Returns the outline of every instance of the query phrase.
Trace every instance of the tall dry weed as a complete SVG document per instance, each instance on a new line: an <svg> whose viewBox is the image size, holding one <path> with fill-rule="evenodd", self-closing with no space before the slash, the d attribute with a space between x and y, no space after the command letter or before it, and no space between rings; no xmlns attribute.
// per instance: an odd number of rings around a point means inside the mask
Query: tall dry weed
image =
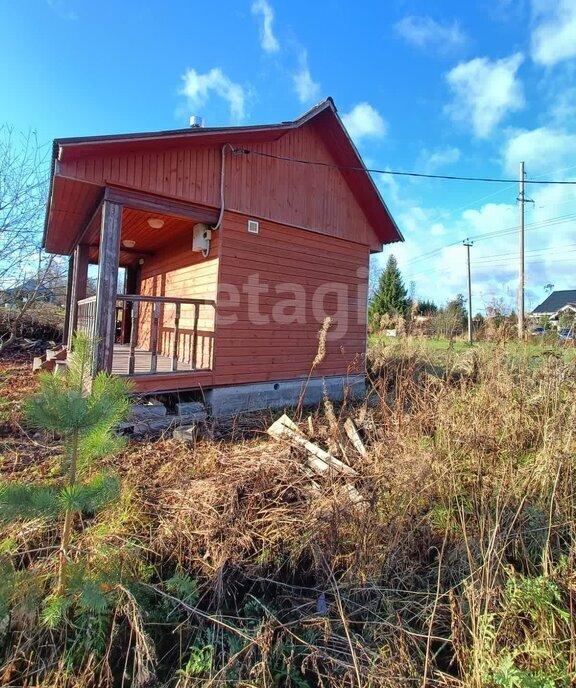
<svg viewBox="0 0 576 688"><path fill-rule="evenodd" d="M169 686L316 686L369 687L426 686L558 688L574 684L576 649L573 608L576 591L574 496L576 373L574 362L554 355L537 358L500 346L430 355L421 344L406 342L372 352L369 394L365 404L314 410L300 429L323 448L333 447L359 474L353 485L365 500L359 505L352 502L341 477L324 478L308 472L303 452L261 437L261 422L252 438L200 442L191 450L169 444L132 449L123 459L125 474L143 511L140 519L124 519L122 537L113 529L115 541L136 544L147 566L140 593L143 629L155 645L156 673ZM119 615L105 673L101 669L102 683L118 673L119 661L133 661L124 651L130 629ZM368 455L361 456L336 427L349 412L360 429ZM45 685L61 685L44 670ZM39 668L31 659L29 672Z"/></svg>

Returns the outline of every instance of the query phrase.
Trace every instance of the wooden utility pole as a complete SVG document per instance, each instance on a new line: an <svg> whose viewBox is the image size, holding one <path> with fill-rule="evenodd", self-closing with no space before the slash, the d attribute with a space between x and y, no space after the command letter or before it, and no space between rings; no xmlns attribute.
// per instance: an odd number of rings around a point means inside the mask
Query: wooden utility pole
<svg viewBox="0 0 576 688"><path fill-rule="evenodd" d="M519 181L519 210L520 214L519 229L519 274L518 297L518 336L521 340L524 335L524 266L525 262L524 257L524 208L525 204L524 185L524 179L525 175L524 166L524 162L520 162Z"/></svg>
<svg viewBox="0 0 576 688"><path fill-rule="evenodd" d="M472 346L473 340L473 331L472 308L471 283L471 275L470 252L470 248L474 243L467 239L463 243L467 250L467 265L468 287L468 344Z"/></svg>

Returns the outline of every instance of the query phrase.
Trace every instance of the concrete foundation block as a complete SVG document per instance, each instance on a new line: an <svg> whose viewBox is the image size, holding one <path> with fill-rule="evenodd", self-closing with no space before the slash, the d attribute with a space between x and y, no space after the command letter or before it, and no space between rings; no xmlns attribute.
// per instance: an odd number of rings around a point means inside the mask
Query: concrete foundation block
<svg viewBox="0 0 576 688"><path fill-rule="evenodd" d="M167 413L166 407L162 403L150 400L149 402L140 404L134 404L131 409L129 415L129 420L136 421L165 417Z"/></svg>
<svg viewBox="0 0 576 688"><path fill-rule="evenodd" d="M134 424L134 434L139 435L153 434L165 432L175 425L175 421L174 417L166 417L162 418L151 418L146 420L142 420Z"/></svg>
<svg viewBox="0 0 576 688"><path fill-rule="evenodd" d="M204 414L206 417L206 411L204 405L200 402L183 402L179 403L176 403L176 414L180 416L196 416Z"/></svg>
<svg viewBox="0 0 576 688"><path fill-rule="evenodd" d="M177 441L189 444L193 444L197 441L199 434L199 430L197 424L178 427L173 432L173 438Z"/></svg>
<svg viewBox="0 0 576 688"><path fill-rule="evenodd" d="M308 380L290 380L239 385L215 388L206 392L206 398L210 408L212 417L216 419L229 418L244 412L291 407L296 406L303 394L303 404L307 406L318 405L326 394L331 401L341 401L345 398L352 400L363 398L366 390L365 375L349 376L338 376L315 378Z"/></svg>

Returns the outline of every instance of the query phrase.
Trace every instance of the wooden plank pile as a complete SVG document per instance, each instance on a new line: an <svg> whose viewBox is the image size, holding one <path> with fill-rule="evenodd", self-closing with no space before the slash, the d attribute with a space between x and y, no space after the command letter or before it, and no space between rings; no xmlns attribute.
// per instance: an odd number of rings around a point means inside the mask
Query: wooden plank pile
<svg viewBox="0 0 576 688"><path fill-rule="evenodd" d="M271 425L267 431L270 436L291 446L304 449L307 455L306 460L306 466L318 475L326 477L338 477L346 479L344 483L344 487L351 501L358 505L366 500L353 484L354 480L360 477L358 471L338 459L311 441L285 413ZM344 424L344 429L356 451L362 456L366 456L366 449L353 420L349 417Z"/></svg>

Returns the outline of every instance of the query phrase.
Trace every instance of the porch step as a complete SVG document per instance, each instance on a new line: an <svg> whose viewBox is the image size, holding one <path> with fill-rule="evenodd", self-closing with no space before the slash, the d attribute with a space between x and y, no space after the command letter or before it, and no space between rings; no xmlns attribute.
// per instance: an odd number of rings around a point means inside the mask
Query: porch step
<svg viewBox="0 0 576 688"><path fill-rule="evenodd" d="M65 372L68 368L68 364L67 360L63 360L55 359L57 360L49 361L54 363L55 365L54 372L57 373L61 373Z"/></svg>
<svg viewBox="0 0 576 688"><path fill-rule="evenodd" d="M51 348L46 350L46 360L57 360L61 361L66 360L68 352L66 348L61 345Z"/></svg>
<svg viewBox="0 0 576 688"><path fill-rule="evenodd" d="M32 369L34 373L40 372L42 370L53 371L57 363L53 360L48 361L46 358L46 354L38 357L34 357L33 362Z"/></svg>
<svg viewBox="0 0 576 688"><path fill-rule="evenodd" d="M68 350L61 345L48 349L44 355L34 358L32 368L34 373L42 370L49 371L60 370L58 371L64 370L67 366L67 362Z"/></svg>

